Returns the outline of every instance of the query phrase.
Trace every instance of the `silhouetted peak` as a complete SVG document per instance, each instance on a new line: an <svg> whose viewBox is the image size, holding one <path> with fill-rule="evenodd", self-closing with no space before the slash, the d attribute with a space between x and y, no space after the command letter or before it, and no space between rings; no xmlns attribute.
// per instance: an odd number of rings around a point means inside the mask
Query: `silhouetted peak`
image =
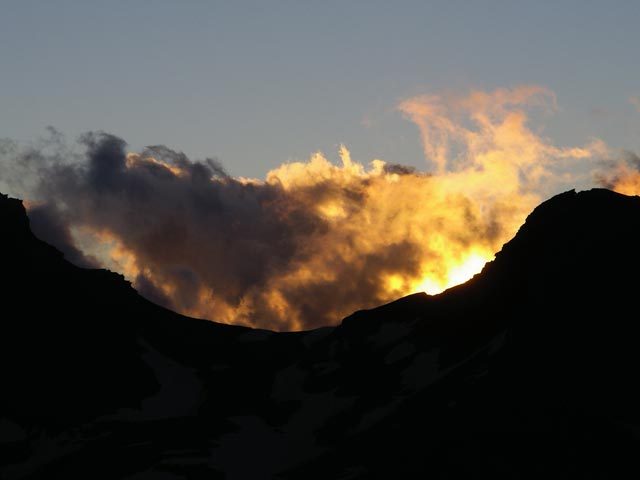
<svg viewBox="0 0 640 480"><path fill-rule="evenodd" d="M629 219L628 214L640 207L640 198L624 195L604 188L596 188L578 192L571 190L557 195L545 201L534 209L516 235L505 247L511 247L521 241L540 241L544 239L554 239L560 242L567 241L562 235L569 234L571 238L578 232L592 232L598 229L603 230L610 229L615 231L614 224L632 223L636 221L633 215Z"/></svg>
<svg viewBox="0 0 640 480"><path fill-rule="evenodd" d="M0 193L0 224L2 224L5 234L18 235L25 235L29 230L29 221L22 201L4 194Z"/></svg>
<svg viewBox="0 0 640 480"><path fill-rule="evenodd" d="M483 272L484 277L502 273L512 284L517 278L526 279L528 283L540 282L540 289L552 284L567 283L570 279L581 284L591 276L595 283L609 284L611 280L606 281L598 275L605 275L612 262L628 262L630 267L638 264L638 257L635 253L638 233L640 229L640 197L623 195L606 189L599 188L578 192L572 190L557 195L542 203L533 210L512 240L506 243L493 261L488 264Z"/></svg>

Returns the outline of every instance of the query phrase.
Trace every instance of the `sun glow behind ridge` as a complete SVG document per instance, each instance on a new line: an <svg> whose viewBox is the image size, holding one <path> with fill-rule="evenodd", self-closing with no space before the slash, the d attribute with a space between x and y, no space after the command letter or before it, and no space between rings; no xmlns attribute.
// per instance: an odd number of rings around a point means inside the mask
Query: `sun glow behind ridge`
<svg viewBox="0 0 640 480"><path fill-rule="evenodd" d="M447 268L446 282L443 282L433 278L427 274L423 280L412 288L415 291L411 293L423 292L433 295L440 293L451 287L461 284L469 280L475 275L479 273L487 262L493 259L494 255L473 253L468 256L461 263L453 262Z"/></svg>

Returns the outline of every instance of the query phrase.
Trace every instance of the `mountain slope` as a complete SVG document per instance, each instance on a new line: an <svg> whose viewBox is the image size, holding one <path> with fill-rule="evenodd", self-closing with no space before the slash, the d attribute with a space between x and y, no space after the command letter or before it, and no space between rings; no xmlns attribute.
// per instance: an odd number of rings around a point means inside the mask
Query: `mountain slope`
<svg viewBox="0 0 640 480"><path fill-rule="evenodd" d="M224 325L184 317L157 306L139 296L121 276L101 270L85 270L67 263L59 252L32 236L20 201L0 197L1 248L4 263L3 312L0 328L0 361L4 395L0 399L0 478L374 478L428 476L439 478L620 478L639 475L637 372L640 362L635 272L639 272L640 199L597 189L561 194L536 207L518 233L475 278L438 296L415 294L372 310L355 312L339 325L306 332L280 333Z"/></svg>

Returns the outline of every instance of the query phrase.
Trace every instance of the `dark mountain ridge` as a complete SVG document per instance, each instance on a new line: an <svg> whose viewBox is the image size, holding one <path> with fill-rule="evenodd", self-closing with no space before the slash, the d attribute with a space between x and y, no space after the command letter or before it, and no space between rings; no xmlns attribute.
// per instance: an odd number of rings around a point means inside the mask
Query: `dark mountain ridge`
<svg viewBox="0 0 640 480"><path fill-rule="evenodd" d="M34 237L20 200L0 197L0 244L3 255L2 319L0 329L0 364L3 394L0 398L0 478L252 478L532 478L639 478L640 468L638 368L640 360L636 272L640 272L640 199L601 189L560 194L537 206L514 238L472 280L436 296L414 294L374 309L355 312L338 326L303 332L276 333L187 318L144 300L121 275L103 270L82 269L67 262L59 251Z"/></svg>

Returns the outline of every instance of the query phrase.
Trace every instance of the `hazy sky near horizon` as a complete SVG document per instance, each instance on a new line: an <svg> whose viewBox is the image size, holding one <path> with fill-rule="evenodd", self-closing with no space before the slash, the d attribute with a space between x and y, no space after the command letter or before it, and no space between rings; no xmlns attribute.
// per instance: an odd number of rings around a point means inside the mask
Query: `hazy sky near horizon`
<svg viewBox="0 0 640 480"><path fill-rule="evenodd" d="M418 130L396 107L403 99L420 94L448 90L463 92L539 84L555 93L558 109L530 117L531 127L560 147L582 145L597 136L611 147L640 151L640 64L638 60L640 1L465 1L304 1L168 1L2 0L0 18L0 136L30 143L52 126L72 139L88 130L102 130L124 138L133 150L161 143L194 159L216 157L231 175L264 178L266 172L286 161L305 160L316 150L335 161L341 143L347 145L354 159L366 164L375 158L427 169Z"/></svg>

